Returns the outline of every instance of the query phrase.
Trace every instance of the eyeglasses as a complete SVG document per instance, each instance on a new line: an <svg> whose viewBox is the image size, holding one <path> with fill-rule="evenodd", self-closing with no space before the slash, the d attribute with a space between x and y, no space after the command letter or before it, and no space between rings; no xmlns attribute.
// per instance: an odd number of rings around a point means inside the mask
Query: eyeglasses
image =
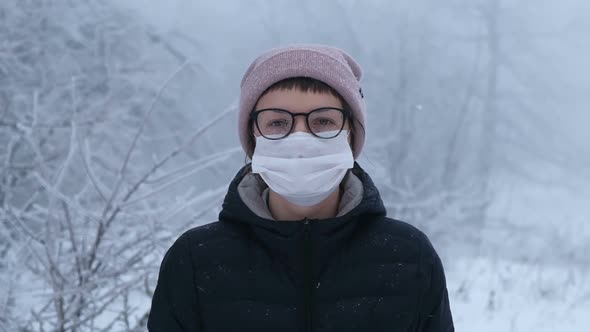
<svg viewBox="0 0 590 332"><path fill-rule="evenodd" d="M254 122L259 132L264 138L272 140L278 140L287 137L293 131L296 116L304 116L310 133L319 138L326 139L336 138L343 129L346 120L348 116L348 112L342 109L329 107L325 107L312 110L308 113L293 113L283 109L274 109L276 108L258 110L250 113L250 117Z"/></svg>

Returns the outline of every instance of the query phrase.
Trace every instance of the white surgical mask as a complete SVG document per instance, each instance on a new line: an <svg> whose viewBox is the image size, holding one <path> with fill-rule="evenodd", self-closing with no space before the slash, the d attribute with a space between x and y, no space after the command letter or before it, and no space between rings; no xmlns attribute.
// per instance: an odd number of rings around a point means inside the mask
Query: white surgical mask
<svg viewBox="0 0 590 332"><path fill-rule="evenodd" d="M252 173L258 173L272 190L293 204L301 206L312 206L321 202L337 189L340 183L346 174L347 170L353 168L354 160L352 152L348 142L348 131L344 130L336 137L331 139L320 139L309 133L301 132L295 132L280 140L270 140L260 136L256 138L256 145L252 160Z"/></svg>

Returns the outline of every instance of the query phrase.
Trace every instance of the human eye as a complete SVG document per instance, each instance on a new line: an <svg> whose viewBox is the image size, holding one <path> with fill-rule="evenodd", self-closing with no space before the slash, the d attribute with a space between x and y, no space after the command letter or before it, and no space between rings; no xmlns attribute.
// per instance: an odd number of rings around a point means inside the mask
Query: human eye
<svg viewBox="0 0 590 332"><path fill-rule="evenodd" d="M336 122L332 119L328 118L320 118L316 120L319 125L324 126L328 126L336 124L334 123Z"/></svg>
<svg viewBox="0 0 590 332"><path fill-rule="evenodd" d="M317 117L313 119L312 123L313 127L320 128L334 127L338 123L336 123L335 119L328 117Z"/></svg>
<svg viewBox="0 0 590 332"><path fill-rule="evenodd" d="M288 121L285 119L280 119L276 120L271 120L268 124L269 127L284 127L288 125Z"/></svg>

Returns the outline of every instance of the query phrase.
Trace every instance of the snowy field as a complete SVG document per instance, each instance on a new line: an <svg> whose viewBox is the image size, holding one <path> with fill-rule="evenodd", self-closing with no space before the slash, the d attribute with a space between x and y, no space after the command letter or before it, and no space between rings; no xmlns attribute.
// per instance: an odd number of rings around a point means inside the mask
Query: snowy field
<svg viewBox="0 0 590 332"><path fill-rule="evenodd" d="M477 252L478 248L466 249L459 245L446 247L445 260L449 293L457 331L490 331L523 332L588 331L587 319L590 308L590 193L587 188L554 188L519 184L518 179L512 179L511 183L498 191L497 198L490 208L491 220L510 221L519 226L502 224L484 231L486 241L481 246L484 250Z"/></svg>
<svg viewBox="0 0 590 332"><path fill-rule="evenodd" d="M457 331L506 332L525 332L529 331L548 332L564 331L579 332L588 331L587 320L590 309L590 271L588 266L558 266L539 263L521 262L487 258L463 258L447 264L447 277L450 299Z"/></svg>

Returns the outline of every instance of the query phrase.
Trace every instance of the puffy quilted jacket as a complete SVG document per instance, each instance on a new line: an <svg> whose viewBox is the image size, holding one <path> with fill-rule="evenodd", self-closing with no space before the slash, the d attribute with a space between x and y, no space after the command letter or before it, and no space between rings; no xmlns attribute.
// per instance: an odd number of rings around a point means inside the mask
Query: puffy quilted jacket
<svg viewBox="0 0 590 332"><path fill-rule="evenodd" d="M362 181L363 191L361 202L346 214L332 219L289 221L276 221L262 218L248 208L238 192L238 185L250 168L246 165L230 184L218 221L191 229L179 237L163 258L147 327L151 332L244 331L390 331L410 331L447 332L454 331L442 264L430 241L421 231L406 223L388 218L378 191L369 176L356 164L351 172Z"/></svg>

